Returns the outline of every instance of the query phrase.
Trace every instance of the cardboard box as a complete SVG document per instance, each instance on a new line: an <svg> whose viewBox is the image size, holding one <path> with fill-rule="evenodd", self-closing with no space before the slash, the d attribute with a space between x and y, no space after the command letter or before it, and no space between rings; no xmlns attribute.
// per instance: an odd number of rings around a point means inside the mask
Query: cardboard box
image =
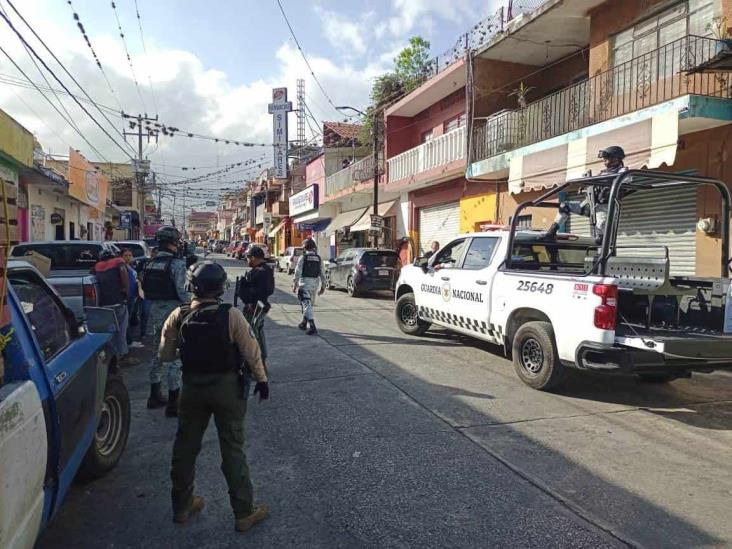
<svg viewBox="0 0 732 549"><path fill-rule="evenodd" d="M26 261L30 263L39 270L44 277L48 277L50 273L51 267L51 259L39 253L34 251L30 251L25 255L20 257L16 257L15 259L22 260Z"/></svg>

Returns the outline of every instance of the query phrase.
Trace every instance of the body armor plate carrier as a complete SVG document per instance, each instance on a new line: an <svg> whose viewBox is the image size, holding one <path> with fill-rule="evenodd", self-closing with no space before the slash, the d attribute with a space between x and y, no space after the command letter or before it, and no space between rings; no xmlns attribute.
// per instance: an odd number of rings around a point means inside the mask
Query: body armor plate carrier
<svg viewBox="0 0 732 549"><path fill-rule="evenodd" d="M174 259L172 256L163 256L151 259L146 264L143 271L143 279L142 286L146 299L155 300L178 300L179 298L171 273L171 264Z"/></svg>
<svg viewBox="0 0 732 549"><path fill-rule="evenodd" d="M229 332L229 322L230 304L212 304L192 309L190 304L181 305L182 319L179 326L180 355L183 373L214 374L221 374L239 369L240 364L239 351L231 340Z"/></svg>
<svg viewBox="0 0 732 549"><path fill-rule="evenodd" d="M320 277L321 271L321 259L318 255L314 254L306 254L302 257L304 262L301 276L304 278L316 278Z"/></svg>

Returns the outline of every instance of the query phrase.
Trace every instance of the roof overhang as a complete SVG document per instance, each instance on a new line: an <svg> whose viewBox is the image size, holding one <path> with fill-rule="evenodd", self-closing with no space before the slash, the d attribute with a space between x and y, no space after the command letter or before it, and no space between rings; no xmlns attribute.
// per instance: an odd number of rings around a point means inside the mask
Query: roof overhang
<svg viewBox="0 0 732 549"><path fill-rule="evenodd" d="M385 112L386 117L393 116L412 117L466 85L467 79L465 60L461 59L453 64L442 72L426 81L420 86L390 107Z"/></svg>
<svg viewBox="0 0 732 549"><path fill-rule="evenodd" d="M525 65L544 66L588 46L590 39L590 21L589 12L607 0L549 0L531 13L523 13L508 23L504 32L499 34L476 52L476 57Z"/></svg>

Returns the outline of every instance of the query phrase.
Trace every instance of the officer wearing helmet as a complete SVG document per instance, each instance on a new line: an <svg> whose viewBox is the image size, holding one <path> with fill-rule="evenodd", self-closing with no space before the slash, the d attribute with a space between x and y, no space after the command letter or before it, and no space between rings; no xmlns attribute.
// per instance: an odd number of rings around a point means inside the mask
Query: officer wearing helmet
<svg viewBox="0 0 732 549"><path fill-rule="evenodd" d="M159 243L157 255L146 263L141 275L144 297L151 302L150 317L153 324L155 347L159 346L164 323L172 311L181 304L190 301L190 296L186 289L186 266L179 253L180 233L174 226L162 226L157 231L155 236ZM177 414L177 404L181 380L180 363L174 360L168 365L167 376L168 399L163 396L162 388L163 366L156 354L152 360L149 378L151 386L147 407L151 409L165 407L165 415L174 418Z"/></svg>
<svg viewBox="0 0 732 549"><path fill-rule="evenodd" d="M589 218L594 214L594 235L598 244L601 243L606 224L610 190L609 186L591 186L585 189L585 198L581 201L574 201L562 202L559 207L559 211L553 223L545 234L546 238L554 238L559 230L560 226L565 223L571 214L578 214ZM624 165L625 152L620 146L610 146L598 152L598 158L602 159L605 167L601 170L600 175L610 175L617 174L627 169ZM622 196L627 196L632 191L624 191Z"/></svg>
<svg viewBox="0 0 732 549"><path fill-rule="evenodd" d="M204 261L190 267L187 272L188 282L194 293L193 300L176 308L167 319L163 328L159 352L160 361L174 361L178 350L182 363L182 386L178 414L179 421L173 451L171 472L173 517L174 523L183 523L204 507L203 498L194 494L195 463L210 419L213 415L218 434L222 462L221 468L226 480L237 531L244 532L268 516L268 506L254 504L250 477L244 447L244 424L251 376L256 382L254 394L259 394L261 402L269 397L267 377L256 338L241 312L232 306L221 302L227 276L222 266L210 261Z"/></svg>
<svg viewBox="0 0 732 549"><path fill-rule="evenodd" d="M298 326L301 330L307 330L308 336L317 334L313 311L313 306L317 295L324 293L326 285L326 281L321 258L317 253L317 247L313 239L309 238L303 242L304 253L299 258L295 271L293 289L301 303L303 314L302 320Z"/></svg>

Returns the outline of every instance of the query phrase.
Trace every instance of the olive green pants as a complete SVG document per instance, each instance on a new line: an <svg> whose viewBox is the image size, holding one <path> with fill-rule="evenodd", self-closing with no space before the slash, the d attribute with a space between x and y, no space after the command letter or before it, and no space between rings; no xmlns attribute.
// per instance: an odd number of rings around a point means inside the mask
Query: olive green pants
<svg viewBox="0 0 732 549"><path fill-rule="evenodd" d="M241 399L237 372L216 375L184 374L179 404L178 428L174 445L171 471L173 512L182 512L190 507L193 496L196 460L201 448L202 440L212 414L217 428L222 463L221 468L227 482L230 502L236 519L250 515L253 507L252 486L244 448L245 438L245 418L247 401Z"/></svg>

